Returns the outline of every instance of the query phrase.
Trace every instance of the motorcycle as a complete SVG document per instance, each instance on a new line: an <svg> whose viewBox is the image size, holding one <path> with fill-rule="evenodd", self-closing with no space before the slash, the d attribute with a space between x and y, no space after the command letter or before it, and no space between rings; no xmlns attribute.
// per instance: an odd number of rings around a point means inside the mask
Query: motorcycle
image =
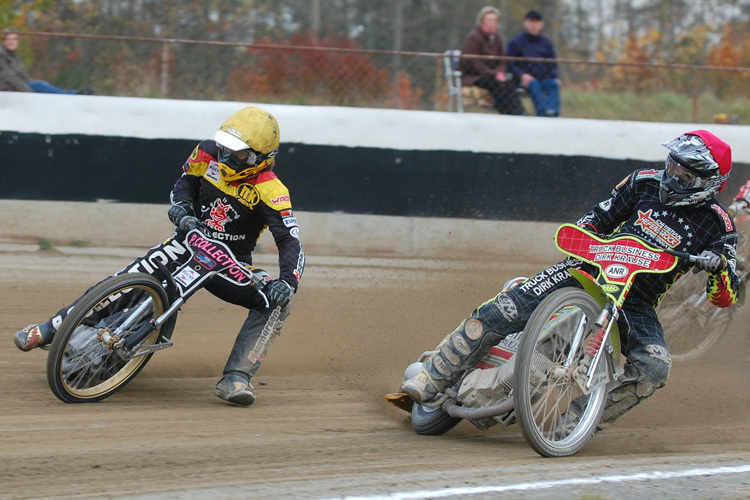
<svg viewBox="0 0 750 500"><path fill-rule="evenodd" d="M466 418L483 431L498 423L505 427L517 422L528 444L539 454L546 457L561 457L576 454L594 434L602 416L608 392L617 384L617 377L623 373L617 318L635 277L641 273L665 273L673 271L680 257L697 263L702 257L680 252L655 248L635 236L623 235L606 240L575 225L565 224L558 228L554 239L558 249L569 256L590 263L598 269L596 278L583 270L570 269L571 274L583 287L566 287L549 294L533 312L523 331L509 335L491 350L473 369L467 370L455 385L446 389L432 402L417 405L404 393L388 394L386 400L397 407L411 412L412 427L419 435L442 435ZM404 379L411 378L421 372L421 363L435 351L427 351L406 369ZM505 283L504 290L517 286L527 278L520 277ZM568 411L574 400L578 409L577 418L570 420Z"/></svg>
<svg viewBox="0 0 750 500"><path fill-rule="evenodd" d="M171 273L161 261L157 264L165 279L160 280L149 274L138 272L128 272L111 277L89 290L75 305L63 321L50 345L46 370L49 387L60 400L70 403L88 403L100 401L114 394L134 379L145 366L154 353L173 346L172 337L179 309L197 291L217 276L242 286L252 286L264 299L267 307L272 307L262 288L271 278L267 273L249 269L239 261L224 242L208 237L207 227L195 222L184 234L184 238L175 238L167 250L175 254L186 254L186 260Z"/></svg>
<svg viewBox="0 0 750 500"><path fill-rule="evenodd" d="M728 329L745 300L745 284L750 276L750 266L746 265L750 257L750 244L746 235L750 229L750 211L746 208L736 213L729 213L734 219L738 236L737 251L737 273L740 279L739 302L730 308L718 308L710 302L706 293L706 276L702 273L689 273L679 279L662 300L657 311L673 361L685 361L694 359L706 352Z"/></svg>

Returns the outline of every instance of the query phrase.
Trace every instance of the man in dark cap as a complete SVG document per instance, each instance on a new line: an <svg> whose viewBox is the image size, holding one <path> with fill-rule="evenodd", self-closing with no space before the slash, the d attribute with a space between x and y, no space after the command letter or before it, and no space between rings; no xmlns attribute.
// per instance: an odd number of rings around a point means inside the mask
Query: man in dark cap
<svg viewBox="0 0 750 500"><path fill-rule="evenodd" d="M522 61L509 61L509 68L517 82L520 86L527 90L534 104L538 116L557 117L560 113L560 90L561 82L556 62ZM530 10L526 15L524 21L524 31L508 42L507 56L530 58L557 59L551 39L541 34L544 27L544 23L541 13L535 10Z"/></svg>

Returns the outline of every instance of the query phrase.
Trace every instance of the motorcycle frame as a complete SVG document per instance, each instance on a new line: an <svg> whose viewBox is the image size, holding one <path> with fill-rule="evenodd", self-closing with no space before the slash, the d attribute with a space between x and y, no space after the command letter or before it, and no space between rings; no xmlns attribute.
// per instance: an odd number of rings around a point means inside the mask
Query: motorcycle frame
<svg viewBox="0 0 750 500"><path fill-rule="evenodd" d="M628 236L623 236L605 240L573 224L564 224L559 227L555 237L556 245L560 251L577 259L588 262L596 267L599 272L597 278L582 270L570 269L570 273L581 285L586 293L593 297L602 308L595 324L604 330L603 340L598 347L585 376L585 386L580 388L586 393L593 392L606 382L608 391L618 384L617 377L624 371L619 366L622 360L620 335L617 325L620 310L637 274L645 271L640 269L628 273L627 280L623 281L614 280L607 277L600 263L588 259L561 246L558 237L563 229L577 231L592 239L602 243L611 244L618 241L635 239ZM447 390L437 401L423 405L429 407L440 406L449 416L474 420L497 417L514 411L513 394L498 404L479 408L470 408L458 406L456 399L457 393L455 389L463 383L464 375L454 387ZM637 239L636 241L650 251L685 258L693 262L698 261L700 257L680 252L654 248ZM603 357L608 357L606 377L600 380L594 380L593 376ZM577 327L573 343L581 344L585 323L585 316ZM666 268L655 272L670 272L677 264L676 259ZM426 351L418 360L422 361L435 351ZM511 285L519 283L517 278L506 283ZM573 361L567 359L566 366Z"/></svg>
<svg viewBox="0 0 750 500"><path fill-rule="evenodd" d="M170 303L168 308L157 318L142 326L138 332L126 337L119 337L117 333L126 328L128 321L112 334L106 333L102 335L102 341L108 345L115 338L112 348L122 359L127 360L169 347L174 344L170 340L147 346L141 346L142 342L179 310L181 306L210 280L219 275L241 286L256 286L256 291L263 297L267 308L271 304L262 289L263 279L243 266L225 243L211 238L198 229L192 229L185 233L183 242L190 255L185 262L171 273L162 262L159 267L165 277L165 286ZM217 259L213 259L192 242L199 238L214 245L213 255L226 254L223 263L219 263ZM248 279L248 283L241 283L229 277L225 272L234 268ZM137 308L146 308L150 302L150 298ZM188 283L185 276L193 278ZM138 310L131 317L137 317Z"/></svg>

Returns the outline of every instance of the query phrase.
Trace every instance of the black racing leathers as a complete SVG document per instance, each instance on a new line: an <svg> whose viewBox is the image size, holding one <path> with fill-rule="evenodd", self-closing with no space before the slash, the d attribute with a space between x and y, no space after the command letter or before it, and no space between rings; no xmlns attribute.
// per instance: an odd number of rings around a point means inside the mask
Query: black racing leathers
<svg viewBox="0 0 750 500"><path fill-rule="evenodd" d="M296 290L304 268L305 261L304 254L299 238L299 229L297 221L293 214L288 190L271 170L266 170L254 177L227 183L219 176L218 161L218 145L212 140L205 140L198 145L184 165L184 173L176 182L170 196L171 203L184 202L190 203L198 217L212 229L212 237L226 242L238 258L251 264L251 254L259 237L266 227L270 230L279 251L280 278L293 286Z"/></svg>
<svg viewBox="0 0 750 500"><path fill-rule="evenodd" d="M603 235L622 234L637 235L656 247L698 254L705 250L711 250L722 255L727 261L727 268L717 273L709 273L707 293L712 302L725 308L737 300L738 278L735 272L736 233L733 222L718 202L712 198L696 206L674 207L663 205L659 198L659 182L662 170L639 170L630 175L614 188L610 197L597 205L577 222L581 226ZM446 336L433 353L423 363L423 373L431 385L439 392L455 384L464 372L485 357L491 348L511 333L522 331L533 312L546 297L557 290L569 287L582 288L581 283L569 273L571 268L580 268L597 275L594 266L576 259L569 258L542 271L481 305L451 333ZM671 365L671 358L655 308L662 296L680 275L690 269L691 265L682 259L671 273L645 273L637 275L622 308L620 335L623 352L627 359L618 386L609 393L601 426L610 423L648 397L667 380ZM586 398L575 403L580 406Z"/></svg>
<svg viewBox="0 0 750 500"><path fill-rule="evenodd" d="M709 250L724 256L728 264L725 270L708 276L707 292L711 301L719 307L728 307L737 301L739 279L736 273L736 250L737 236L733 220L714 197L698 205L675 207L662 204L659 197L659 183L663 170L639 170L630 175L614 188L610 198L598 204L587 214L580 219L577 224L600 234L631 234L641 237L656 247L696 254ZM648 273L639 275L635 280L626 301L655 307L669 287L693 265L681 259L674 271L666 274Z"/></svg>

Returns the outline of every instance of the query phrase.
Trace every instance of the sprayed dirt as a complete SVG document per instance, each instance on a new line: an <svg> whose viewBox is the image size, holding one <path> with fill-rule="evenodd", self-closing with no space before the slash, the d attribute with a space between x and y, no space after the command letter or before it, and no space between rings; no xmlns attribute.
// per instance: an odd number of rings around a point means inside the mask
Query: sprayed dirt
<svg viewBox="0 0 750 500"><path fill-rule="evenodd" d="M739 312L732 326L702 358L674 364L669 384L654 397L595 438L575 458L542 460L526 445L517 426L479 431L466 421L442 437L415 436L405 413L384 403L383 395L399 387L404 367L450 332L474 307L495 294L504 281L520 274L529 275L551 263L510 257L502 262L477 262L469 256L452 261L311 257L290 317L255 380L259 400L250 408L231 407L213 396L213 389L245 313L200 291L183 309L174 335L175 347L155 355L139 377L118 394L98 404L72 405L59 402L46 386L44 351L21 353L12 344L12 333L29 322L42 320L101 278L123 267L137 254L109 255L30 251L12 247L0 252L0 324L5 335L0 343L0 443L0 498L113 498L146 496L150 498L319 498L494 484L696 466L736 465L750 462L750 428L746 422L750 406L748 309ZM747 480L724 491L694 486L687 498L746 498ZM621 485L613 490L577 489L574 498L594 494L609 499L622 494Z"/></svg>

